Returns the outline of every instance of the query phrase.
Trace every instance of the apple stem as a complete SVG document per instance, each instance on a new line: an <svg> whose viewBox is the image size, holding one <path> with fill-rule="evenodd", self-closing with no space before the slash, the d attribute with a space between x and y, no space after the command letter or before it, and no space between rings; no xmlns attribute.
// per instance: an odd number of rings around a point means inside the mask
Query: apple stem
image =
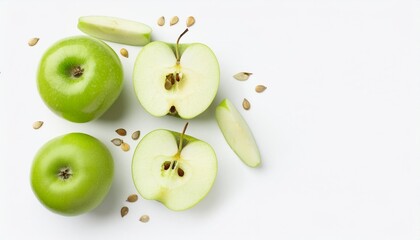
<svg viewBox="0 0 420 240"><path fill-rule="evenodd" d="M183 130L180 136L178 153L180 153L182 149L183 145L183 137L185 134L188 124L188 121L185 125Z"/></svg>
<svg viewBox="0 0 420 240"><path fill-rule="evenodd" d="M188 32L189 29L187 27L182 34L181 32L181 34L178 38L176 44L176 54L177 64L181 63L180 62L179 47L179 42L181 38L184 34Z"/></svg>

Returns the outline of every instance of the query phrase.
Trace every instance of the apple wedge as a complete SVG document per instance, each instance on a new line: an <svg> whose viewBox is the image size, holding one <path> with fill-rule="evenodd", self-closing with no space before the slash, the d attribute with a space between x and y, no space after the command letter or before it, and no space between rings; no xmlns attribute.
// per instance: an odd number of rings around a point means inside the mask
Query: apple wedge
<svg viewBox="0 0 420 240"><path fill-rule="evenodd" d="M179 211L191 208L199 202L205 197L212 187L217 173L217 159L214 150L209 144L185 134L186 125L183 132L179 133L162 129L152 131L142 138L137 147L134 153L132 163L132 175L135 186L137 190L145 199L156 200L162 203L168 208L172 210Z"/></svg>
<svg viewBox="0 0 420 240"><path fill-rule="evenodd" d="M248 125L242 116L232 103L228 99L224 99L216 108L216 112L215 116L220 129L225 139L231 148L243 162L247 165L251 167L257 167L261 162L260 153L258 147L251 131Z"/></svg>
<svg viewBox="0 0 420 240"><path fill-rule="evenodd" d="M209 47L201 43L183 44L179 44L179 40L188 30L187 28L178 39L177 44L172 44L156 41L149 44L142 48L135 62L133 74L133 82L136 95L143 108L152 115L158 117L164 116L168 114L178 116L184 119L190 119L195 117L203 112L210 106L216 95L220 80L219 65L216 57Z"/></svg>
<svg viewBox="0 0 420 240"><path fill-rule="evenodd" d="M83 32L89 35L103 40L130 45L139 46L143 46L149 43L151 39L151 35L152 29L145 24L138 22L114 17L102 16L84 16L79 18L78 23L78 28Z"/></svg>

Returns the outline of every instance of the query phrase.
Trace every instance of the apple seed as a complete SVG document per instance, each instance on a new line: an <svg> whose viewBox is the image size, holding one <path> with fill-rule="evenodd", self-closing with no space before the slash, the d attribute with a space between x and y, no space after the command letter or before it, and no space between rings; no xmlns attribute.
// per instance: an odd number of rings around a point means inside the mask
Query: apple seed
<svg viewBox="0 0 420 240"><path fill-rule="evenodd" d="M170 168L171 162L169 161L165 161L163 165L164 169L164 170L168 170Z"/></svg>
<svg viewBox="0 0 420 240"><path fill-rule="evenodd" d="M144 223L147 223L150 219L151 218L147 215L142 215L139 220L140 221Z"/></svg>
<svg viewBox="0 0 420 240"><path fill-rule="evenodd" d="M245 110L249 110L251 106L249 101L245 98L244 99L242 105Z"/></svg>
<svg viewBox="0 0 420 240"><path fill-rule="evenodd" d="M170 22L170 26L172 26L178 23L179 19L177 16L175 16L171 18Z"/></svg>
<svg viewBox="0 0 420 240"><path fill-rule="evenodd" d="M194 25L195 21L195 18L193 16L189 16L187 19L186 24L187 27L192 27L190 26Z"/></svg>
<svg viewBox="0 0 420 240"><path fill-rule="evenodd" d="M258 85L255 87L255 91L258 93L260 93L264 92L267 88L266 86L262 85Z"/></svg>
<svg viewBox="0 0 420 240"><path fill-rule="evenodd" d="M252 76L252 73L246 72L240 72L238 73L233 76L236 80L243 81L248 80L250 76L251 74Z"/></svg>
<svg viewBox="0 0 420 240"><path fill-rule="evenodd" d="M178 176L183 177L184 175L184 171L180 168L179 167L177 171L178 175Z"/></svg>
<svg viewBox="0 0 420 240"><path fill-rule="evenodd" d="M133 132L131 137L132 137L133 140L138 140L140 136L140 132L141 133L138 129L138 131Z"/></svg>
<svg viewBox="0 0 420 240"><path fill-rule="evenodd" d="M126 152L130 150L130 145L124 142L122 142L121 147L122 150Z"/></svg>
<svg viewBox="0 0 420 240"><path fill-rule="evenodd" d="M32 126L33 128L34 129L38 129L42 127L40 126L42 126L44 122L42 121L37 121L35 122L34 122Z"/></svg>
<svg viewBox="0 0 420 240"><path fill-rule="evenodd" d="M128 214L129 211L128 207L124 206L125 207L122 207L120 211L121 215L121 217L123 217Z"/></svg>
<svg viewBox="0 0 420 240"><path fill-rule="evenodd" d="M116 132L116 133L121 136L126 136L127 133L125 129L121 128L118 129L114 131Z"/></svg>
<svg viewBox="0 0 420 240"><path fill-rule="evenodd" d="M124 57L128 58L129 55L127 50L125 48L121 48L120 50L120 54Z"/></svg>
<svg viewBox="0 0 420 240"><path fill-rule="evenodd" d="M161 16L157 21L158 26L163 26L165 24L165 20L164 16Z"/></svg>
<svg viewBox="0 0 420 240"><path fill-rule="evenodd" d="M134 194L130 194L132 195L129 195L126 201L129 202L136 202L138 199L138 195Z"/></svg>
<svg viewBox="0 0 420 240"><path fill-rule="evenodd" d="M120 146L123 142L123 140L118 138L115 138L110 141L116 146Z"/></svg>
<svg viewBox="0 0 420 240"><path fill-rule="evenodd" d="M32 38L28 41L28 45L31 46L35 46L39 40L39 38Z"/></svg>

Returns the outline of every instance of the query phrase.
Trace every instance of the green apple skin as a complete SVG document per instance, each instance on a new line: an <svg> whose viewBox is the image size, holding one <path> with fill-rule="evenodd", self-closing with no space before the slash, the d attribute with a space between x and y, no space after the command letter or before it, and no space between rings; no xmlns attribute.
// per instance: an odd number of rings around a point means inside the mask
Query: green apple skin
<svg viewBox="0 0 420 240"><path fill-rule="evenodd" d="M248 125L245 120L236 108L229 99L224 99L216 108L215 116L220 129L225 139L231 148L242 161L247 165L251 167L258 167L261 163L261 159L259 149L256 142L254 137Z"/></svg>
<svg viewBox="0 0 420 240"><path fill-rule="evenodd" d="M39 93L45 104L56 114L70 121L80 123L91 121L99 117L108 110L118 97L121 92L123 85L123 71L121 61L114 51L108 45L101 41L90 37L82 36L76 36L63 39L52 45L44 54L40 62L37 75L37 85ZM77 70L83 69L82 72Z"/></svg>
<svg viewBox="0 0 420 240"><path fill-rule="evenodd" d="M183 135L183 147L180 153L179 150L180 133L163 129L159 129L151 132L144 136L138 145L133 155L132 168L132 173L133 181L137 190L143 198L151 200L156 200L160 202L169 209L176 211L183 211L191 208L200 202L210 191L214 183L217 173L217 158L213 149L209 144L188 135ZM166 170L164 168L164 163L169 162L173 163L174 160L178 161L174 168L170 167ZM184 174L181 178L177 172L177 168L183 169Z"/></svg>
<svg viewBox="0 0 420 240"><path fill-rule="evenodd" d="M136 95L140 103L147 112L156 117L160 117L170 114L185 119L191 119L197 116L206 110L213 101L217 93L220 81L220 70L218 61L216 56L210 48L204 44L200 43L179 44L180 63L177 63L176 54L176 44L157 41L155 41L146 45L138 54L134 67L133 74L133 83ZM165 89L165 84L166 76L177 71L183 73L183 78L178 82L169 90ZM170 111L172 106L177 110L175 114Z"/></svg>
<svg viewBox="0 0 420 240"><path fill-rule="evenodd" d="M123 44L138 46L144 46L150 42L151 38L152 29L145 24L138 22L114 17L104 16L84 16L79 18L78 24L78 28L83 32L91 36L105 40Z"/></svg>
<svg viewBox="0 0 420 240"><path fill-rule="evenodd" d="M48 209L58 214L72 216L88 212L94 209L102 202L109 191L112 184L114 169L114 161L108 149L97 139L89 135L81 133L70 133L65 135L57 137L49 141L40 148L35 157L31 169L30 180L33 192L42 204ZM66 179L62 173L67 168L69 174Z"/></svg>

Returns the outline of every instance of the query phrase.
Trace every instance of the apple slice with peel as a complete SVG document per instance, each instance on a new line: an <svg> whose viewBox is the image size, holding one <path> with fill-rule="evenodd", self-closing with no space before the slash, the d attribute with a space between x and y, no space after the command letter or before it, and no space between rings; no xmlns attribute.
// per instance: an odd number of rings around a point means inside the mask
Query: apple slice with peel
<svg viewBox="0 0 420 240"><path fill-rule="evenodd" d="M177 116L186 119L191 119L198 115L207 109L215 98L219 84L220 75L219 70L219 65L216 57L210 48L205 45L200 43L184 44L179 44L179 40L188 30L187 28L180 36L176 44L172 44L156 41L149 44L142 48L135 62L133 74L133 81L135 92L139 101L145 110L154 116L159 117L169 114Z"/></svg>
<svg viewBox="0 0 420 240"><path fill-rule="evenodd" d="M205 197L212 187L217 173L217 159L213 148L207 143L192 137L184 134L188 123L187 122L182 133L160 129L152 131L142 138L137 147L134 153L132 163L132 175L135 186L140 195L146 199L156 200L164 204L167 208L178 211L184 210L190 208L198 203Z"/></svg>
<svg viewBox="0 0 420 240"><path fill-rule="evenodd" d="M258 147L251 131L248 125L245 120L239 112L232 103L228 99L224 99L217 107L215 116L220 129L230 147L245 164L251 167L257 167L261 162L260 153Z"/></svg>
<svg viewBox="0 0 420 240"><path fill-rule="evenodd" d="M114 17L104 16L84 16L79 18L78 23L78 28L83 32L91 36L108 41L130 45L143 46L149 43L151 39L151 35L152 29L148 25L138 22Z"/></svg>

